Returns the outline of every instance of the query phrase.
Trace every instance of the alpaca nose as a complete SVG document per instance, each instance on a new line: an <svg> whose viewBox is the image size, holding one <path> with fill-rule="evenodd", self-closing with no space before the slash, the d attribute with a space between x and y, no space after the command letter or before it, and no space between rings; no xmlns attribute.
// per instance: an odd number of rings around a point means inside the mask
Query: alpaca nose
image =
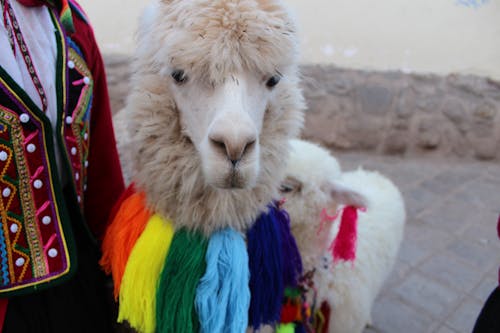
<svg viewBox="0 0 500 333"><path fill-rule="evenodd" d="M232 138L228 136L220 135L213 133L209 137L211 143L216 149L225 154L234 166L242 159L244 155L248 153L253 147L255 145L256 139L255 135L249 134L244 135L237 138Z"/></svg>

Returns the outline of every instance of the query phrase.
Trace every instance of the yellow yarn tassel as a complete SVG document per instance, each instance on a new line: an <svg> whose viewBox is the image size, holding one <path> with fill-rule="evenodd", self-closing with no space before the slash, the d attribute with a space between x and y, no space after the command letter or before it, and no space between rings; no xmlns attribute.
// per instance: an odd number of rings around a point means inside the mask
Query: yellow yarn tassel
<svg viewBox="0 0 500 333"><path fill-rule="evenodd" d="M174 233L174 231L171 221L164 220L157 215L153 215L149 220L144 231L138 239L129 257L122 280L119 297L119 308L118 323L127 320L131 327L142 333L154 333L156 328L156 295L158 279L164 265L166 256Z"/></svg>

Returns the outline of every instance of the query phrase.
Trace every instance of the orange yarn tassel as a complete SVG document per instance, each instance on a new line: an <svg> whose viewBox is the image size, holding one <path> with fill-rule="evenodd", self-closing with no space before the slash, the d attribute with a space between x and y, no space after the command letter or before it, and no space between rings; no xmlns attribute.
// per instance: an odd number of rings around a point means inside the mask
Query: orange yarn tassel
<svg viewBox="0 0 500 333"><path fill-rule="evenodd" d="M145 228L147 222L152 214L145 208L145 195L142 193L134 193L124 200L121 206L107 230L103 241L102 248L103 255L99 263L107 274L112 274L114 285L114 297L118 300L121 282L129 256L137 240Z"/></svg>

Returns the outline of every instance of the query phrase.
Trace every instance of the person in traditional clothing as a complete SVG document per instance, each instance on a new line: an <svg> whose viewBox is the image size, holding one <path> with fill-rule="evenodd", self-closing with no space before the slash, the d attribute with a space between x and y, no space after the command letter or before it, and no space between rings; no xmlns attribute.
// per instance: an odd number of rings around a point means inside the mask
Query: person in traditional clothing
<svg viewBox="0 0 500 333"><path fill-rule="evenodd" d="M106 301L105 277L98 267L99 247L113 203L118 199L124 187L114 137L103 63L90 24L78 4L72 0L0 0L0 135L0 331L20 333L27 332L108 332L112 330L112 319Z"/></svg>
<svg viewBox="0 0 500 333"><path fill-rule="evenodd" d="M473 333L496 333L500 332L500 270L499 268L498 284L486 301L476 321L473 331ZM497 234L500 239L500 215L497 222Z"/></svg>

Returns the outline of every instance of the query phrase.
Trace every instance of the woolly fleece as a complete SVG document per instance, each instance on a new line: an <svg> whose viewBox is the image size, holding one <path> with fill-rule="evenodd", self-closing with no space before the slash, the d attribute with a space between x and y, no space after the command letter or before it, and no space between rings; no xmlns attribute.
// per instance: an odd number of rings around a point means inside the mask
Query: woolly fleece
<svg viewBox="0 0 500 333"><path fill-rule="evenodd" d="M367 323L371 322L371 309L375 298L392 269L402 238L406 216L404 204L401 194L391 181L379 173L360 169L342 173L336 160L327 150L310 149L311 144L296 141L292 143L294 153L289 160L287 178L292 176L300 183L301 190L286 194L287 200L285 207L289 213L293 225L292 229L303 258L305 270L316 267L315 282L318 289L319 302L326 299L332 305L332 311L329 332L342 333L361 333ZM338 232L339 217L334 221L330 228L318 237L317 233L320 223L320 213L322 208L328 207L333 210L340 204L332 201L329 197L329 188L327 184L333 181L364 197L367 203L366 212L358 211L358 229L356 258L354 262L342 262L334 263L327 248Z"/></svg>
<svg viewBox="0 0 500 333"><path fill-rule="evenodd" d="M118 140L124 140L128 152L122 157L138 189L145 192L148 206L151 210L174 221L176 228L185 227L199 230L207 234L228 226L240 231L245 230L277 195L279 181L283 178L285 165L289 149L288 140L297 136L302 126L304 102L299 86L296 27L280 0L190 0L159 1L143 21L138 36L138 46L131 83L132 90L121 118L126 120L125 133L120 133ZM235 190L223 190L207 185L203 178L200 155L182 129L177 106L167 83L170 79L170 71L177 68L188 68L191 74L190 79L213 85L219 84L233 72L243 71L259 73L270 73L279 71L284 77L276 88L271 101L267 106L260 135L260 174L254 187Z"/></svg>

